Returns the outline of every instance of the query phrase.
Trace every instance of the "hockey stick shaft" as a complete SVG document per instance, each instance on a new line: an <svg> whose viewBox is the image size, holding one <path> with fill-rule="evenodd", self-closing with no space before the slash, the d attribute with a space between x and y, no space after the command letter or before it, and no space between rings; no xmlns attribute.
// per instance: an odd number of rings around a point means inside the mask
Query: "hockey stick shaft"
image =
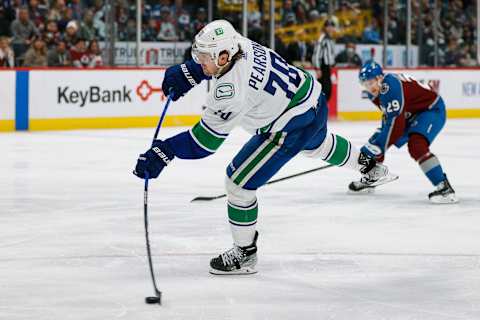
<svg viewBox="0 0 480 320"><path fill-rule="evenodd" d="M331 164L329 164L323 166L308 170L294 174L280 178L272 180L266 183L265 185L269 185L277 183L286 180L304 175L318 171L329 168L335 166ZM226 194L220 194L222 195L208 197L206 196L200 196L195 198L191 200L191 202L200 201L209 201L218 199L226 197Z"/></svg>
<svg viewBox="0 0 480 320"><path fill-rule="evenodd" d="M144 189L144 218L145 232L146 246L149 265L150 272L153 285L155 293L159 300L159 304L161 304L161 292L158 288L156 282L154 270L152 260L151 250L149 238L148 210L148 185L149 177L148 172L145 172ZM152 142L152 146L158 135L161 126L164 120L166 113L171 101L171 95L169 95L161 116L157 125Z"/></svg>

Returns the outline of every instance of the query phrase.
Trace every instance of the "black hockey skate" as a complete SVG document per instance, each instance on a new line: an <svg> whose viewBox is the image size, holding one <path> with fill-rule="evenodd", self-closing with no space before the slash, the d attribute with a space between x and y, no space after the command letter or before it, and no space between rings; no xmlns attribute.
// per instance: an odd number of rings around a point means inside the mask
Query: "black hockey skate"
<svg viewBox="0 0 480 320"><path fill-rule="evenodd" d="M258 236L258 232L256 231L253 242L251 245L243 247L238 246L234 244L234 247L219 255L218 257L211 259L210 264L211 268L210 273L218 275L226 275L249 274L256 273L255 266L257 262L257 254L256 256L257 248L256 243Z"/></svg>
<svg viewBox="0 0 480 320"><path fill-rule="evenodd" d="M398 179L397 175L389 173L389 171L387 167L381 163L376 162L374 159L367 158L364 154L360 154L359 163L365 167L361 170L362 176L360 181L354 181L349 184L348 188L351 193L370 193L374 192L376 186L382 185Z"/></svg>
<svg viewBox="0 0 480 320"><path fill-rule="evenodd" d="M448 180L446 175L444 174L445 180L440 183L436 186L436 190L428 195L429 199L432 203L439 204L443 204L456 203L458 202L458 198L457 198L454 190L451 186Z"/></svg>

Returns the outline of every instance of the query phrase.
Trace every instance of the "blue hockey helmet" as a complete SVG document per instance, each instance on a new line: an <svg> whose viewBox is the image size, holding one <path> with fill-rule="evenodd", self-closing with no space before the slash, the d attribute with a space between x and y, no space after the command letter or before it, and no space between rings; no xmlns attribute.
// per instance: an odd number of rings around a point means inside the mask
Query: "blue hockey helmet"
<svg viewBox="0 0 480 320"><path fill-rule="evenodd" d="M359 73L359 79L361 82L376 78L378 76L383 75L383 71L381 65L372 60L368 60L370 61L365 62L362 66Z"/></svg>

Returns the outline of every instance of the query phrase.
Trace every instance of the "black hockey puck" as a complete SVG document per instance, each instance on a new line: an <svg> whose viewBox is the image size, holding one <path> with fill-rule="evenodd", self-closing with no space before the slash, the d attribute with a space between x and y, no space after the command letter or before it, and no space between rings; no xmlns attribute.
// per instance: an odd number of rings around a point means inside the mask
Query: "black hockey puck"
<svg viewBox="0 0 480 320"><path fill-rule="evenodd" d="M154 296L150 296L145 298L145 302L148 304L156 304L156 303L160 304L160 300L161 301L159 297Z"/></svg>

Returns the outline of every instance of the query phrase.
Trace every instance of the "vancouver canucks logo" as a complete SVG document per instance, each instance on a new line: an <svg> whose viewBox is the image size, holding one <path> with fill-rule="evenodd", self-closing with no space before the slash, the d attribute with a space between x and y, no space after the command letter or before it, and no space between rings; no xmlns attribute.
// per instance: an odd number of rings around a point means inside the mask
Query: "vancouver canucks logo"
<svg viewBox="0 0 480 320"><path fill-rule="evenodd" d="M216 29L215 30L215 34L218 36L222 35L224 32L222 28L218 28Z"/></svg>
<svg viewBox="0 0 480 320"><path fill-rule="evenodd" d="M386 83L382 83L381 89L380 92L382 94L386 94L389 90L389 85Z"/></svg>
<svg viewBox="0 0 480 320"><path fill-rule="evenodd" d="M220 84L216 87L214 96L216 100L230 99L231 98L235 95L234 85L231 83L224 83Z"/></svg>

